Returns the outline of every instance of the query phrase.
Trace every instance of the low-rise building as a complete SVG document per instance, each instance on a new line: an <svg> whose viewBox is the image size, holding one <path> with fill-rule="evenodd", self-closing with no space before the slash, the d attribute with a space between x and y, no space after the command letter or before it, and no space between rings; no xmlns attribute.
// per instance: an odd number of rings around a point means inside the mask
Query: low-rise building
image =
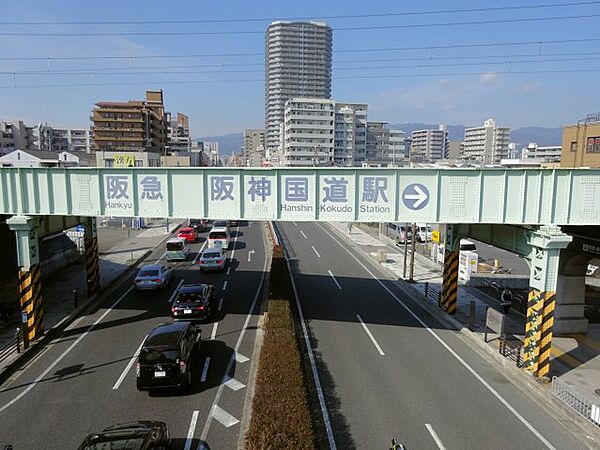
<svg viewBox="0 0 600 450"><path fill-rule="evenodd" d="M29 150L35 150L39 148L35 133L34 128L26 125L21 121L14 121L10 122L6 121L0 121L0 155L9 153L16 149Z"/></svg>
<svg viewBox="0 0 600 450"><path fill-rule="evenodd" d="M540 146L535 143L529 143L528 146L523 148L520 156L524 159L531 159L540 160L544 162L560 162L561 159L562 147L561 145L549 146Z"/></svg>
<svg viewBox="0 0 600 450"><path fill-rule="evenodd" d="M173 153L182 152L187 152L191 150L192 143L190 138L189 117L183 113L177 112L175 120L171 120L170 113L167 114L168 119L167 134L167 152Z"/></svg>
<svg viewBox="0 0 600 450"><path fill-rule="evenodd" d="M600 167L600 113L586 115L585 119L579 120L577 124L565 126L563 130L563 137L561 157L561 167Z"/></svg>
<svg viewBox="0 0 600 450"><path fill-rule="evenodd" d="M37 168L58 167L60 166L58 153L39 150L33 150L17 149L0 157L0 167Z"/></svg>
<svg viewBox="0 0 600 450"><path fill-rule="evenodd" d="M95 151L96 161L96 166L109 168L114 167L160 167L160 155L155 152L143 152L135 151L131 152L123 151Z"/></svg>
<svg viewBox="0 0 600 450"><path fill-rule="evenodd" d="M47 124L38 124L34 129L34 133L40 150L59 152L65 151L74 152L91 152L91 133L89 128L59 128L51 126Z"/></svg>

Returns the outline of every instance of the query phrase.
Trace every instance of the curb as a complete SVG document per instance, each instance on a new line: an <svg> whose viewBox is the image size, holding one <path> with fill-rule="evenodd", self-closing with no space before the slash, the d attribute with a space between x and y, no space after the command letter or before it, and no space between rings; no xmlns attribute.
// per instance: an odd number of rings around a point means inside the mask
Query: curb
<svg viewBox="0 0 600 450"><path fill-rule="evenodd" d="M377 270L391 278L394 283L399 289L408 294L414 299L416 304L449 329L456 331L456 336L470 348L490 363L495 362L504 368L501 373L518 389L522 391L537 405L545 409L559 421L568 422L573 426L577 427L578 431L586 435L582 437L573 433L573 435L590 449L596 448L600 438L600 434L597 428L587 422L580 416L553 396L549 390L544 388L549 382L537 381L534 377L527 374L523 370L516 367L513 361L499 356L498 352L485 343L464 324L432 305L426 297L419 291L392 271L378 264L345 234L330 224L325 224L335 233L351 243L352 247L363 256ZM583 439L588 437L589 443ZM423 301L415 301L419 298Z"/></svg>
<svg viewBox="0 0 600 450"><path fill-rule="evenodd" d="M152 249L148 250L130 264L128 268L121 273L105 283L105 287L101 287L98 292L89 298L51 328L45 332L43 336L32 344L28 349L22 351L19 356L7 365L0 369L0 386L19 368L34 357L50 341L63 331L79 317L99 304L108 297L121 286L124 282L113 283L115 280L128 277L137 267L142 262L169 238L182 225L180 224L173 228L166 238L162 240L155 246Z"/></svg>

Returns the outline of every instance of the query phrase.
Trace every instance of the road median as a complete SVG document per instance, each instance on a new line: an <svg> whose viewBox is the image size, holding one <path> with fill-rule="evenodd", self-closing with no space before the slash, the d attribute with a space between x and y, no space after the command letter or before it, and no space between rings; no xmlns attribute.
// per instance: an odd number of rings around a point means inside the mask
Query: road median
<svg viewBox="0 0 600 450"><path fill-rule="evenodd" d="M293 292L290 285L290 277L281 245L274 247L269 283L269 293L264 325L264 340L261 349L256 378L256 385L249 430L246 435L246 449L280 448L311 449L315 447L315 438L307 388L296 334L292 304L293 300Z"/></svg>

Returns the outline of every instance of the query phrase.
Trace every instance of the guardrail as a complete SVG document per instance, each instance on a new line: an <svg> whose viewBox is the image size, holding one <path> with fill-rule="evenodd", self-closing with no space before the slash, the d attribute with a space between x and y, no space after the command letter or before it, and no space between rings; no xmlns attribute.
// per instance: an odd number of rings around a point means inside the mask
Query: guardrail
<svg viewBox="0 0 600 450"><path fill-rule="evenodd" d="M597 427L600 427L600 402L596 404L591 400L554 376L552 380L552 393L556 397L591 423Z"/></svg>
<svg viewBox="0 0 600 450"><path fill-rule="evenodd" d="M268 221L267 224L269 231L273 244L274 245L279 245L279 240L275 231L274 226L272 221Z"/></svg>

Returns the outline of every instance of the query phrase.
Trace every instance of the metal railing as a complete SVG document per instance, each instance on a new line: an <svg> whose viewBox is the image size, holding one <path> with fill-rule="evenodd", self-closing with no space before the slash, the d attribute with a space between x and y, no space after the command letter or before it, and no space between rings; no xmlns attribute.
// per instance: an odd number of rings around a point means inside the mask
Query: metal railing
<svg viewBox="0 0 600 450"><path fill-rule="evenodd" d="M521 368L523 364L522 347L522 342L517 339L509 339L505 336L501 336L500 339L499 349L499 353L503 356L512 360L515 361L517 367Z"/></svg>
<svg viewBox="0 0 600 450"><path fill-rule="evenodd" d="M552 380L552 393L556 397L591 423L597 427L600 427L600 402L595 403L571 387L554 376Z"/></svg>
<svg viewBox="0 0 600 450"><path fill-rule="evenodd" d="M0 362L4 361L9 357L16 352L16 353L20 353L22 348L21 347L22 342L20 328L17 328L15 335L11 340L7 342L4 346L0 347Z"/></svg>

